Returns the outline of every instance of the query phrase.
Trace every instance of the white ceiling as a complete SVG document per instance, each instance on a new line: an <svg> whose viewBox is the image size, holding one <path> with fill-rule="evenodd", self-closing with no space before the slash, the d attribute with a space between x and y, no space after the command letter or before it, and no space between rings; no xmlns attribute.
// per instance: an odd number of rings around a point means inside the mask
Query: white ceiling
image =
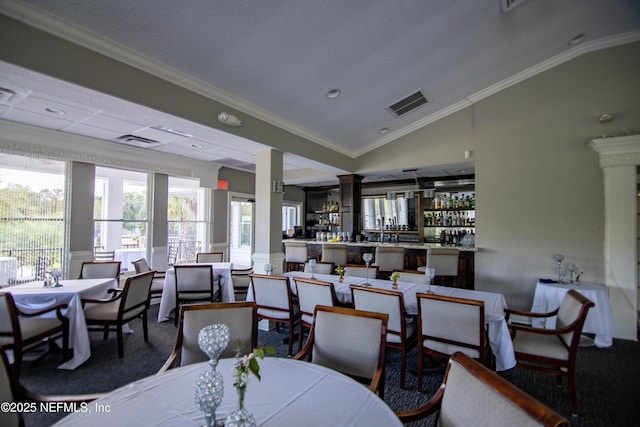
<svg viewBox="0 0 640 427"><path fill-rule="evenodd" d="M394 140L477 93L573 48L567 41L582 33L585 43L640 29L640 3L636 0L527 0L504 14L501 10L502 0L448 1L330 0L307 2L296 0L261 1L141 0L92 1L88 0L3 0L0 11L11 16L32 17L28 22L57 22L73 28L77 44L96 37L122 51L156 63L158 68L179 72L209 86L222 102L242 112L254 115L353 158ZM0 62L0 86L17 92L11 100L0 97L0 118L108 140L125 135L136 135L161 142L149 149L216 162L249 171L255 163L255 152L267 146L207 127ZM473 163L462 165L421 168L417 172L387 171L371 174L369 180L451 175L473 172ZM427 96L428 103L398 119L385 108L419 89ZM285 152L285 170L308 168L331 174L358 172L340 170ZM187 137L152 128L160 125L191 135ZM337 88L343 93L336 99L327 99L325 92ZM64 114L46 111L46 107L62 110ZM385 135L377 132L384 127L390 129Z"/></svg>

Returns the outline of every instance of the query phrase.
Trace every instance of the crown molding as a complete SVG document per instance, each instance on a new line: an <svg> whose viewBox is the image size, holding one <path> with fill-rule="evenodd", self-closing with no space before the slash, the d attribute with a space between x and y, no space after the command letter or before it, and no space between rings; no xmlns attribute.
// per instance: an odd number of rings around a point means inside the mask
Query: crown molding
<svg viewBox="0 0 640 427"><path fill-rule="evenodd" d="M640 165L640 135L632 135L623 137L601 138L590 140L589 146L599 154L601 168L620 166L636 166Z"/></svg>
<svg viewBox="0 0 640 427"><path fill-rule="evenodd" d="M512 76L473 94L468 97L394 132L389 134L362 148L355 153L356 157L364 154L434 122L474 104L490 96L539 74L578 57L584 54L629 43L640 41L640 31L635 31L581 44Z"/></svg>
<svg viewBox="0 0 640 427"><path fill-rule="evenodd" d="M259 108L254 105L217 88L89 31L28 5L10 0L0 3L0 12L12 18L86 48L127 64L162 79L226 105L230 108L237 110L351 158L356 158L471 105L494 94L586 53L634 42L640 41L640 30L583 43L473 94L453 104L383 137L357 150L348 150L333 142Z"/></svg>
<svg viewBox="0 0 640 427"><path fill-rule="evenodd" d="M128 48L45 12L28 5L15 3L11 1L0 3L0 12L12 18L85 48L89 49L172 83L203 96L224 104L230 108L243 112L263 121L349 157L353 157L353 153L324 138L264 110L244 100L193 77Z"/></svg>

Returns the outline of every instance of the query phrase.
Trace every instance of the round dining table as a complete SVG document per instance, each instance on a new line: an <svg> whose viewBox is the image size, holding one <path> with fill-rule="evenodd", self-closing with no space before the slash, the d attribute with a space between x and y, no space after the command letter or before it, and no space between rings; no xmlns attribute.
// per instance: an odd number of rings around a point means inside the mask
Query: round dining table
<svg viewBox="0 0 640 427"><path fill-rule="evenodd" d="M389 406L365 386L336 371L304 361L272 357L259 360L261 380L252 376L246 390L243 406L254 415L257 426L368 426L403 426ZM133 382L89 403L87 407L70 414L58 422L54 426L201 426L205 424L204 415L195 404L194 395L196 380L201 373L209 369L208 363L204 362L177 368ZM216 418L219 424L238 406L238 396L233 384L233 366L236 359L220 359L217 368L224 380L224 393L222 401L216 412Z"/></svg>

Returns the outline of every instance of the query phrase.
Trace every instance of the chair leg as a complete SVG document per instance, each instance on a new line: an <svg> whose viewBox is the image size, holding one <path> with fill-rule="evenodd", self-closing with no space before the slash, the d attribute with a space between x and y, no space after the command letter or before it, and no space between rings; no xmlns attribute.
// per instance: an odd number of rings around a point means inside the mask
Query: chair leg
<svg viewBox="0 0 640 427"><path fill-rule="evenodd" d="M104 326L103 339L104 340L106 341L108 338L109 329L108 326Z"/></svg>
<svg viewBox="0 0 640 427"><path fill-rule="evenodd" d="M289 325L289 333L288 352L288 353L289 358L292 354L292 350L293 332L294 326L293 321L290 320Z"/></svg>
<svg viewBox="0 0 640 427"><path fill-rule="evenodd" d="M148 329L147 316L147 312L145 309L142 314L143 331L144 341L147 342L148 342Z"/></svg>
<svg viewBox="0 0 640 427"><path fill-rule="evenodd" d="M298 348L298 352L300 352L302 348L303 334L303 329L302 320L300 320L299 325L299 331Z"/></svg>
<svg viewBox="0 0 640 427"><path fill-rule="evenodd" d="M578 415L577 392L575 372L572 370L568 375L568 381L570 397L572 412L572 416L576 416Z"/></svg>
<svg viewBox="0 0 640 427"><path fill-rule="evenodd" d="M422 386L423 364L423 357L424 357L421 344L419 344L418 353L418 357L417 378L417 389L420 393L422 390Z"/></svg>
<svg viewBox="0 0 640 427"><path fill-rule="evenodd" d="M19 379L21 370L22 358L23 357L22 350L21 348L14 347L13 350L14 361L13 364L13 373L16 380Z"/></svg>
<svg viewBox="0 0 640 427"><path fill-rule="evenodd" d="M117 334L118 356L119 358L123 358L124 354L123 349L123 340L122 325L118 323L116 332Z"/></svg>
<svg viewBox="0 0 640 427"><path fill-rule="evenodd" d="M67 330L63 332L62 343L63 341L63 362L68 360L72 357L70 357L69 344L69 337L68 328Z"/></svg>
<svg viewBox="0 0 640 427"><path fill-rule="evenodd" d="M403 390L405 387L405 381L406 361L406 348L403 344L403 346L401 350L401 365L400 382L400 386Z"/></svg>

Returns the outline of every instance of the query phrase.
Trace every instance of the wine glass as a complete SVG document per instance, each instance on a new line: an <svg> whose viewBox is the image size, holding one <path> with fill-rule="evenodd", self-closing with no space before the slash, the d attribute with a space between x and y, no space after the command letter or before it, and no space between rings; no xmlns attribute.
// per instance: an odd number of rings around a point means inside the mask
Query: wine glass
<svg viewBox="0 0 640 427"><path fill-rule="evenodd" d="M366 276L366 281L365 285L371 285L368 280L368 271L369 265L373 258L373 255L370 253L364 253L362 257L365 262L366 270L365 268Z"/></svg>
<svg viewBox="0 0 640 427"><path fill-rule="evenodd" d="M565 258L563 254L556 254L553 256L557 263L558 269L559 278L559 282L563 281L562 280L560 277L561 264L562 262Z"/></svg>
<svg viewBox="0 0 640 427"><path fill-rule="evenodd" d="M434 294L434 293L431 289L431 284L433 280L435 277L435 268L426 268L425 271L425 275L428 286L428 290L425 292L428 294Z"/></svg>
<svg viewBox="0 0 640 427"><path fill-rule="evenodd" d="M352 233L351 231L347 231L346 234L347 238L347 242L351 242Z"/></svg>
<svg viewBox="0 0 640 427"><path fill-rule="evenodd" d="M568 263L567 266L567 270L570 276L569 279L569 283L574 283L574 273L576 270L576 265L573 263Z"/></svg>
<svg viewBox="0 0 640 427"><path fill-rule="evenodd" d="M309 258L308 264L311 271L311 279L315 279L314 274L314 269L316 265L316 260L315 258L311 258L310 260Z"/></svg>

